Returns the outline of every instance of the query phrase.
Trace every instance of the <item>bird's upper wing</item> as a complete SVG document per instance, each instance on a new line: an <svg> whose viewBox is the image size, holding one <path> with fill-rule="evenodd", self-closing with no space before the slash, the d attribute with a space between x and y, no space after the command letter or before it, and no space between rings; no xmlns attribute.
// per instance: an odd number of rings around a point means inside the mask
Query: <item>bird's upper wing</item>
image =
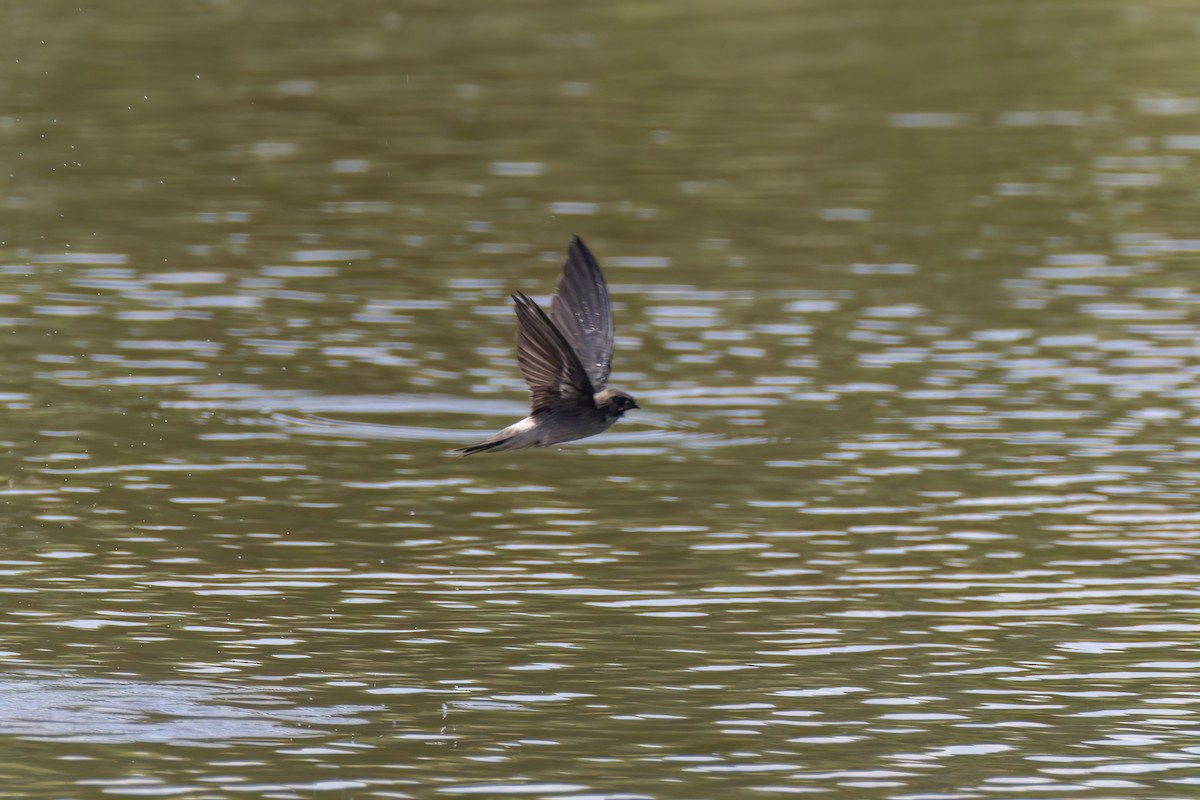
<svg viewBox="0 0 1200 800"><path fill-rule="evenodd" d="M581 239L576 235L570 245L549 313L550 318L572 347L596 391L602 390L606 384L611 370L614 336L613 315L606 282L594 257Z"/></svg>
<svg viewBox="0 0 1200 800"><path fill-rule="evenodd" d="M551 320L532 299L519 292L513 295L518 320L517 353L518 365L531 393L531 406L533 414L548 408L579 404L594 405L594 390L586 372L574 350Z"/></svg>

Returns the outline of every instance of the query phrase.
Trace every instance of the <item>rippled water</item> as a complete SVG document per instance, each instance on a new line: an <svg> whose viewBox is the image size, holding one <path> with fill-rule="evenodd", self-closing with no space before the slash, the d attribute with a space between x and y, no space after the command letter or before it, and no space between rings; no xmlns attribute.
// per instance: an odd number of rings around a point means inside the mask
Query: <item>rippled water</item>
<svg viewBox="0 0 1200 800"><path fill-rule="evenodd" d="M171 3L135 8L19 3L0 11L7 52L0 83L0 328L7 346L3 408L5 547L0 557L0 797L431 797L679 798L790 795L897 799L1189 797L1199 782L1198 523L1200 112L1195 19L1179 4L865 3L518 5ZM605 435L560 449L458 459L448 451L521 417L527 406L513 356L512 289L547 299L570 234L585 236L609 275L619 324L613 380L644 406Z"/></svg>

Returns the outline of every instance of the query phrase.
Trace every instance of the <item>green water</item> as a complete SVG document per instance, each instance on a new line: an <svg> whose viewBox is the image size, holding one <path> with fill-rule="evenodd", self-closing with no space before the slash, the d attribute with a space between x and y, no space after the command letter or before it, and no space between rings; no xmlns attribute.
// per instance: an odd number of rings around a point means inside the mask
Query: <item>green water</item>
<svg viewBox="0 0 1200 800"><path fill-rule="evenodd" d="M4 542L0 570L0 797L358 798L539 797L610 800L815 795L848 799L1188 798L1200 780L1198 591L1200 165L1200 19L1186 3L908 2L594 3L186 2L78 4L14 1L0 8L0 335L3 339ZM595 251L611 283L618 326L613 380L644 406L603 436L560 449L458 459L447 452L521 417L527 405L513 355L512 290L548 298L569 237L577 232Z"/></svg>

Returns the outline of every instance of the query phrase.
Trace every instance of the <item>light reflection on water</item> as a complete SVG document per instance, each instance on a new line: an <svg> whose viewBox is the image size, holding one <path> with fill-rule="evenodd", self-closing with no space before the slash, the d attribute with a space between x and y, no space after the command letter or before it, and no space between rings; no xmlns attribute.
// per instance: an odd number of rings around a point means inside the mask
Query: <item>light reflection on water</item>
<svg viewBox="0 0 1200 800"><path fill-rule="evenodd" d="M365 720L354 715L381 710L380 706L363 705L322 708L291 703L298 690L277 688L241 689L222 684L178 681L148 682L19 672L0 679L0 705L4 710L0 733L32 741L51 741L109 744L155 742L185 746L206 743L228 746L234 742L279 741L329 734L330 729L363 724Z"/></svg>

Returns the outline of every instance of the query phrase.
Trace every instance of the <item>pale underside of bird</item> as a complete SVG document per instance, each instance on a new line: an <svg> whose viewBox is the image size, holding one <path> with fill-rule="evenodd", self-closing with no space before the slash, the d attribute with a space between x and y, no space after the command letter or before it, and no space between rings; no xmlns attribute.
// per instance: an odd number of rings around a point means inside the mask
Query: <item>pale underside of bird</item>
<svg viewBox="0 0 1200 800"><path fill-rule="evenodd" d="M614 336L612 310L607 287L597 261L578 235L570 244L548 315L532 299L518 291L512 295L517 316L517 360L521 374L530 388L530 415L478 443L457 450L461 455L548 446L592 436L606 430L626 412L639 407L629 394L606 386L611 369Z"/></svg>

